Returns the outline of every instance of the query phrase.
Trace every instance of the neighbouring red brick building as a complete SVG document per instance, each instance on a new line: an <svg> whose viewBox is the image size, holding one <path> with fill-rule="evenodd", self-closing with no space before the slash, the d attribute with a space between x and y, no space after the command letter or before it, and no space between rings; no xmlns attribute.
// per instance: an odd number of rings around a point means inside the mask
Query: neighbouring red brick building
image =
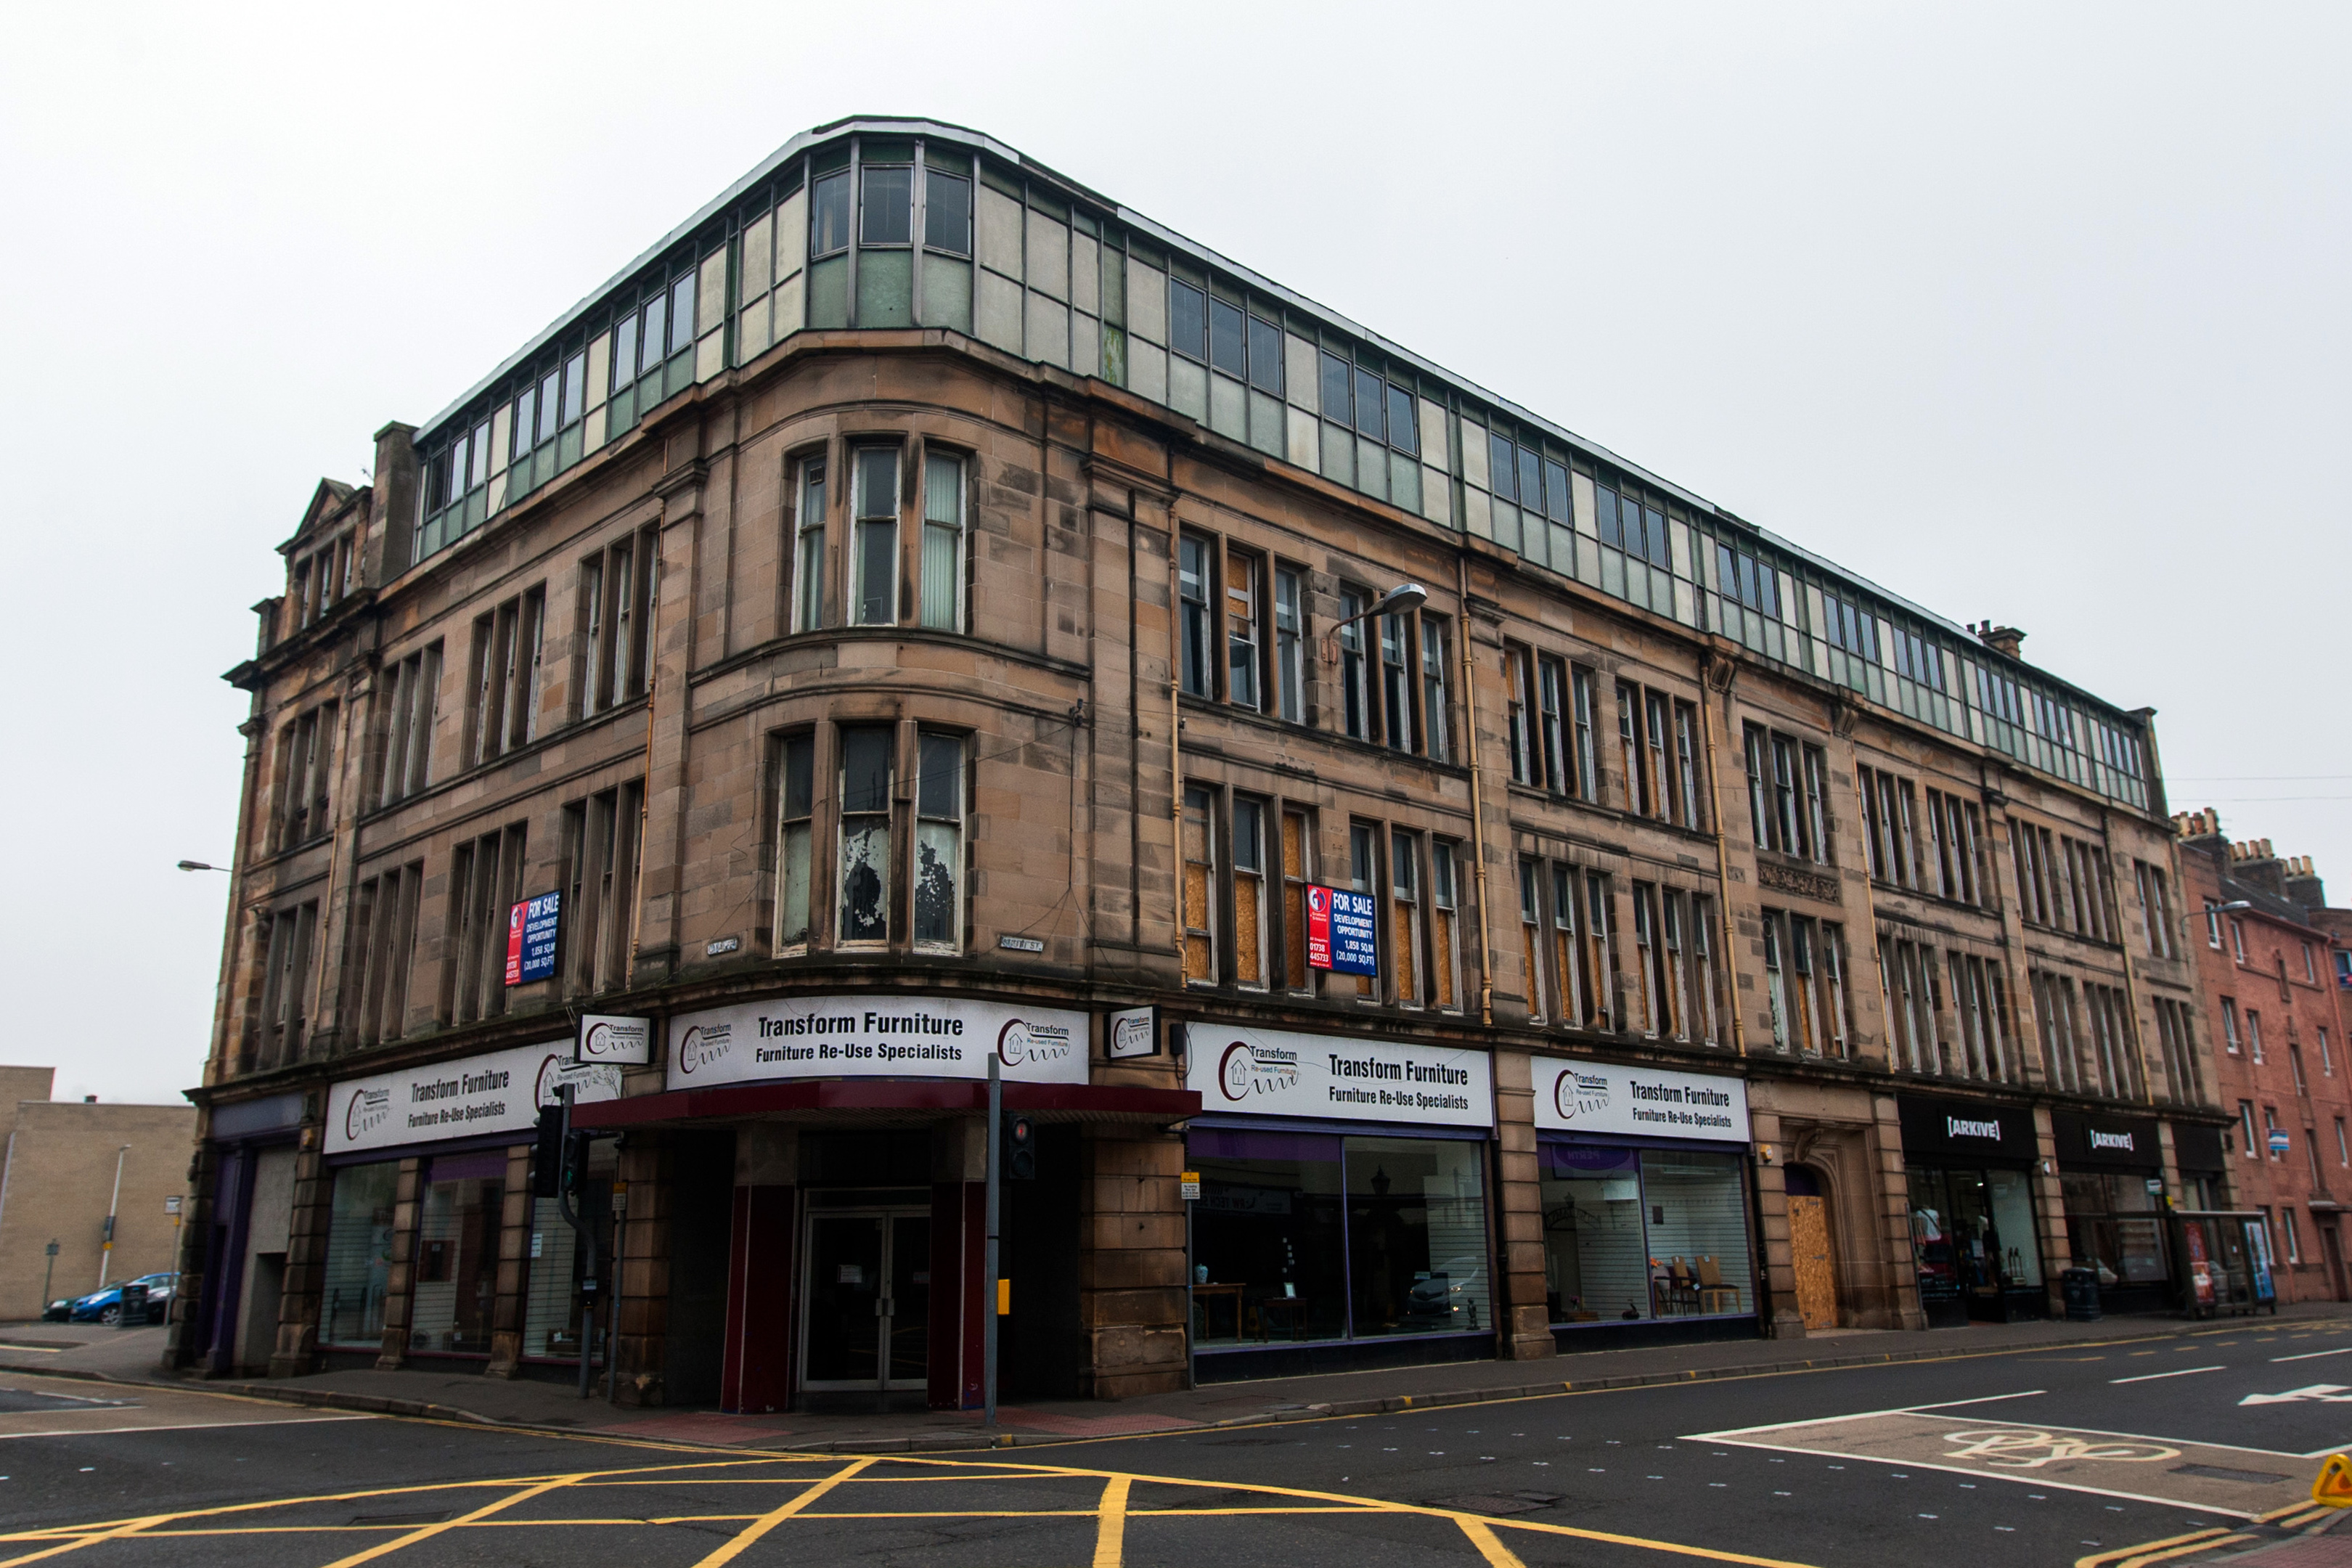
<svg viewBox="0 0 2352 1568"><path fill-rule="evenodd" d="M2202 978L2220 1100L2237 1113L2231 1162L2235 1207L2259 1209L2268 1219L2281 1300L2350 1300L2340 1223L2352 1186L2352 1064L2347 1064L2336 955L2320 882L2308 858L2280 858L2267 838L2231 843L2220 832L2218 814L2207 809L2175 816L2183 845L2184 891L2190 909L2203 910Z"/></svg>

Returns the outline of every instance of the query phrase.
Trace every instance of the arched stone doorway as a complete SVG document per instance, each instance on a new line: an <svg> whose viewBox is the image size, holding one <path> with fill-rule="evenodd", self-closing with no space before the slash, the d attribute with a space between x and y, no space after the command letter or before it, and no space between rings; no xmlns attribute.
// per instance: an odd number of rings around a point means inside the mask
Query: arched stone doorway
<svg viewBox="0 0 2352 1568"><path fill-rule="evenodd" d="M1783 1174L1791 1259L1798 1311L1808 1332L1836 1328L1843 1322L1829 1182L1825 1174L1813 1165L1801 1163L1786 1166Z"/></svg>

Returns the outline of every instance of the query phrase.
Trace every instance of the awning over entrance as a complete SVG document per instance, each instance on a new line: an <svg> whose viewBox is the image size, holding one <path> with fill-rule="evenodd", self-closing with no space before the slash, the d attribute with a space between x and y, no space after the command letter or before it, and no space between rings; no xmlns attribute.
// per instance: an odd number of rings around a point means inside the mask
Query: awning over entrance
<svg viewBox="0 0 2352 1568"><path fill-rule="evenodd" d="M987 1111L987 1085L982 1081L843 1079L728 1085L701 1089L675 1090L583 1105L573 1111L574 1127L601 1130L686 1126L699 1122L763 1119L841 1126L908 1124ZM1006 1082L1002 1085L1003 1108L1045 1122L1168 1125L1201 1113L1199 1092L1121 1086Z"/></svg>

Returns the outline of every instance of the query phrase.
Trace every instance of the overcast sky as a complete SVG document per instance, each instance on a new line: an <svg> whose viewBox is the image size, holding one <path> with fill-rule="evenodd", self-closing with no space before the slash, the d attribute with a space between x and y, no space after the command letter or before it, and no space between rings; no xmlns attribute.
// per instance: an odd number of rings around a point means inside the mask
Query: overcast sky
<svg viewBox="0 0 2352 1568"><path fill-rule="evenodd" d="M322 475L359 481L385 421L421 421L793 133L851 112L920 113L971 125L1670 479L1955 619L2022 626L2028 658L2126 707L2153 705L2174 805L2218 805L2229 832L2315 856L2352 904L2352 746L2340 716L2347 340L2351 10L2342 6L1535 6L601 5L18 6L0 63L0 430L12 567L0 635L14 754L0 781L10 839L0 921L16 980L0 1060L58 1065L58 1094L162 1101L199 1079L211 1026L228 878L173 868L231 853L247 703L218 676L254 650L253 602L282 589L282 542Z"/></svg>

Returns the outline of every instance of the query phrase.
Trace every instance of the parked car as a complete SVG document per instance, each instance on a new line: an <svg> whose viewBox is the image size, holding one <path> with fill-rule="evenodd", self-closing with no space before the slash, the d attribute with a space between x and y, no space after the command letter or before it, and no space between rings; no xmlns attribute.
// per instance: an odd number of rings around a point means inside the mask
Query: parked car
<svg viewBox="0 0 2352 1568"><path fill-rule="evenodd" d="M44 1314L44 1321L118 1324L121 1315L123 1284L142 1284L147 1288L146 1322L156 1325L165 1321L176 1285L176 1273L167 1271L147 1275L79 1297L52 1301Z"/></svg>

